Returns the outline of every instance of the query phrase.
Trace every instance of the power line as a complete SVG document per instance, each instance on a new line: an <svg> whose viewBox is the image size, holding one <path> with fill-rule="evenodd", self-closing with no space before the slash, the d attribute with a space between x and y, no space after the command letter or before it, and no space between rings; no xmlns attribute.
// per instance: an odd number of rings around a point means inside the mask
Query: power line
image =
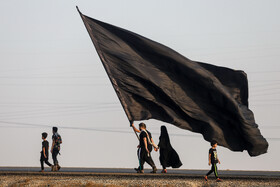
<svg viewBox="0 0 280 187"><path fill-rule="evenodd" d="M255 98L249 100L254 103L257 102L266 102L271 101L275 102L276 101L280 101L280 98L272 98L258 99L253 99Z"/></svg>
<svg viewBox="0 0 280 187"><path fill-rule="evenodd" d="M254 94L250 95L253 97L260 96L265 96L276 95L280 94L280 92L273 92L269 93L260 94L256 93L258 94Z"/></svg>
<svg viewBox="0 0 280 187"><path fill-rule="evenodd" d="M90 110L113 109L117 109L121 107L120 105L98 105L100 106L92 105L85 105L83 106L62 106L56 107L43 107L43 108L38 106L34 108L31 110L10 111L0 112L0 117L6 116L5 117L13 116L30 115L54 113L60 112L77 111Z"/></svg>
<svg viewBox="0 0 280 187"><path fill-rule="evenodd" d="M25 75L27 76L21 75L18 75L14 76L0 76L1 79L34 79L41 78L46 79L46 78L51 79L55 78L54 79L58 78L56 79L65 78L98 78L103 76L74 76L76 75L70 76L35 76Z"/></svg>
<svg viewBox="0 0 280 187"><path fill-rule="evenodd" d="M250 71L248 72L246 73L255 74L270 73L279 73L280 71L280 70L272 70L270 71L257 71L253 72L255 71L251 72Z"/></svg>
<svg viewBox="0 0 280 187"><path fill-rule="evenodd" d="M57 126L61 129L81 130L90 131L102 132L113 133L121 133L130 134L133 132L131 131L116 130L104 129L106 128L101 129L95 128L83 127L79 127L61 126ZM29 123L12 122L0 121L0 123L5 124L17 125L22 126L27 126L35 128L45 127L48 128L52 128L52 125L33 124ZM170 136L174 136L189 137L200 138L203 136L201 135L193 135L185 134L169 133ZM267 140L276 141L280 141L280 138L278 138L268 137ZM0 126L1 127L10 128L12 127L6 126ZM156 132L152 134L159 135L161 134Z"/></svg>
<svg viewBox="0 0 280 187"><path fill-rule="evenodd" d="M253 94L258 93L267 92L276 91L274 90L279 90L280 92L280 88L271 88L269 89L264 89L251 91Z"/></svg>
<svg viewBox="0 0 280 187"><path fill-rule="evenodd" d="M251 88L252 90L259 89L263 89L264 87L273 87L271 86L276 87L280 86L280 84L278 83L269 83L271 84L267 84L253 85L251 86L250 84L249 89ZM268 89L270 88L266 88Z"/></svg>
<svg viewBox="0 0 280 187"><path fill-rule="evenodd" d="M99 83L87 83L89 84L81 83L62 83L64 84L60 83L27 83L21 84L17 83L3 84L0 83L0 86L38 86L42 87L49 86L88 86L92 87L97 86L102 86L106 87L110 86L110 87L112 86L108 83L109 84Z"/></svg>
<svg viewBox="0 0 280 187"><path fill-rule="evenodd" d="M123 110L119 109L114 109L106 110L102 109L98 110L90 109L80 109L82 110L64 111L59 111L61 112L56 111L48 112L33 114L24 115L16 116L10 116L2 118L2 120L6 120L23 119L33 118L44 117L50 117L61 116L65 116L84 115L93 114L103 112L103 113L108 112L123 112Z"/></svg>
<svg viewBox="0 0 280 187"><path fill-rule="evenodd" d="M277 80L273 79L270 79L272 80L250 80L248 81L252 83L256 83L269 82L280 82L280 80L276 79Z"/></svg>

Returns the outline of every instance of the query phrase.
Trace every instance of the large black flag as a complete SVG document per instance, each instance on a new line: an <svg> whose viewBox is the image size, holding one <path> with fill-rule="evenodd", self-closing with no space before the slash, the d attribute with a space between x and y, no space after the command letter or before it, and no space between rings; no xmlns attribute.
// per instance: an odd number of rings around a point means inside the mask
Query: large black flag
<svg viewBox="0 0 280 187"><path fill-rule="evenodd" d="M255 122L253 113L248 108L248 84L246 74L242 71L238 71L199 62L193 61L181 55L175 51L163 45L132 32L88 17L80 13L81 16L99 56L123 107L130 121L146 120L151 118L160 120L174 125L178 127L202 134L206 141L216 140L218 144L226 147L234 151L240 151L247 150L251 156L256 156L267 152L268 144L266 140L260 133L258 126Z"/></svg>

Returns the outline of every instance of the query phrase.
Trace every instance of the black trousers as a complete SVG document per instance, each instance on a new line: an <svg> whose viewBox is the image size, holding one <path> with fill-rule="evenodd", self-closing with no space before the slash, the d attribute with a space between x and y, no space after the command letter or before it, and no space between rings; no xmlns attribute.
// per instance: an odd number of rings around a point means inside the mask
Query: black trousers
<svg viewBox="0 0 280 187"><path fill-rule="evenodd" d="M52 157L54 164L54 165L58 165L57 155L59 154L59 150L54 148L52 153Z"/></svg>
<svg viewBox="0 0 280 187"><path fill-rule="evenodd" d="M144 170L144 163L147 162L154 170L156 167L153 160L152 159L151 155L149 153L149 156L145 148L142 148L140 147L137 152L138 157L139 161L139 170Z"/></svg>
<svg viewBox="0 0 280 187"><path fill-rule="evenodd" d="M214 173L216 178L218 178L218 169L216 163L213 163L211 169L206 175L206 176L210 175L213 171Z"/></svg>
<svg viewBox="0 0 280 187"><path fill-rule="evenodd" d="M48 156L46 159L43 154L42 152L41 154L40 162L41 164L41 170L44 170L44 161L48 166L52 166L51 165L48 161Z"/></svg>

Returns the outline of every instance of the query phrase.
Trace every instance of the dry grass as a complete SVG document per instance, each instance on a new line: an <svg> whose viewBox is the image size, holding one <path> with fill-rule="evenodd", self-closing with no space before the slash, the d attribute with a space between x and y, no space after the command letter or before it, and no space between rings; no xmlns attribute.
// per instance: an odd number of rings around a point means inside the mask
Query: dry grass
<svg viewBox="0 0 280 187"><path fill-rule="evenodd" d="M113 177L83 176L68 177L66 176L16 176L8 175L10 176L0 176L0 187L50 187L118 187L122 186L151 187L157 186L168 187L186 186L195 187L217 187L224 186L228 187L230 186L234 187L261 186L279 186L280 182L280 179L264 180L260 179L256 180L250 179L225 179L222 183L217 183L214 179L210 179L207 183L203 179L179 179L157 178L156 176L153 178L139 178Z"/></svg>

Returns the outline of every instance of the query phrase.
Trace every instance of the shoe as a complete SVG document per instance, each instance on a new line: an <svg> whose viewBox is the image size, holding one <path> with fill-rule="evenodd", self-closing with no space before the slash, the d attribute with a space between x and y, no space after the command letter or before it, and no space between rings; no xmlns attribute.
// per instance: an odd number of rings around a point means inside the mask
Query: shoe
<svg viewBox="0 0 280 187"><path fill-rule="evenodd" d="M57 165L54 165L53 167L53 171L57 171Z"/></svg>
<svg viewBox="0 0 280 187"><path fill-rule="evenodd" d="M204 178L206 182L208 181L208 177L206 175Z"/></svg>
<svg viewBox="0 0 280 187"><path fill-rule="evenodd" d="M164 169L160 172L163 173L167 173L167 169Z"/></svg>
<svg viewBox="0 0 280 187"><path fill-rule="evenodd" d="M62 166L57 165L57 171L59 171L61 167Z"/></svg>
<svg viewBox="0 0 280 187"><path fill-rule="evenodd" d="M221 182L222 181L219 177L218 179L217 177L216 182Z"/></svg>
<svg viewBox="0 0 280 187"><path fill-rule="evenodd" d="M134 168L134 170L138 173L140 173L140 170L138 168Z"/></svg>
<svg viewBox="0 0 280 187"><path fill-rule="evenodd" d="M157 168L153 168L153 170L149 173L156 173L157 172Z"/></svg>
<svg viewBox="0 0 280 187"><path fill-rule="evenodd" d="M54 171L54 165L51 165L51 171Z"/></svg>
<svg viewBox="0 0 280 187"><path fill-rule="evenodd" d="M139 170L138 168L134 168L134 170L138 173L144 173L144 170Z"/></svg>

